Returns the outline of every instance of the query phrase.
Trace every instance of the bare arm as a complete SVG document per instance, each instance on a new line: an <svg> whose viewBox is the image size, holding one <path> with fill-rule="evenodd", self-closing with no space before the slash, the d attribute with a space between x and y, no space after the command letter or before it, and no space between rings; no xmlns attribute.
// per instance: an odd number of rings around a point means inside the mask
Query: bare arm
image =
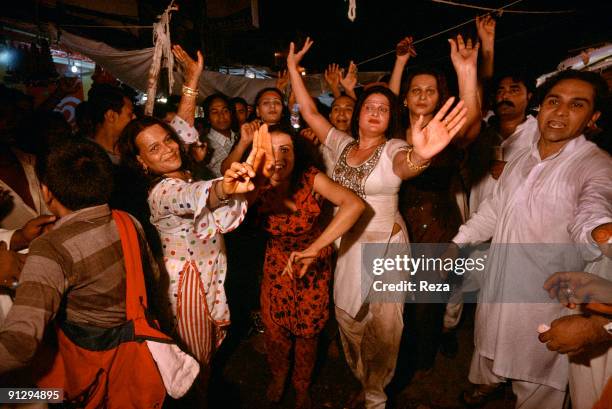
<svg viewBox="0 0 612 409"><path fill-rule="evenodd" d="M473 45L471 39L465 42L460 34L456 39L448 39L451 46L451 59L457 75L459 91L459 98L464 102L467 109L467 119L454 141L457 145L466 146L474 140L479 135L482 116L481 107L481 98L478 86L477 75L477 59L479 47L479 42Z"/></svg>
<svg viewBox="0 0 612 409"><path fill-rule="evenodd" d="M196 91L195 93L189 92L187 93L183 92L179 104L177 111L177 115L187 122L189 125L194 126L195 110L197 103L197 94L199 79L204 66L204 60L200 51L197 52L197 62L192 59L179 45L174 45L172 49L173 54L183 67L185 77L183 86Z"/></svg>
<svg viewBox="0 0 612 409"><path fill-rule="evenodd" d="M334 182L323 173L319 172L315 177L314 182L314 191L337 206L339 210L320 236L309 246L305 250L297 252L292 252L289 258L289 262L285 271L292 276L294 272L293 267L294 263L301 262L302 266L297 274L298 277L302 277L306 272L311 263L315 260L321 250L346 233L357 221L365 209L365 204L354 192Z"/></svg>
<svg viewBox="0 0 612 409"><path fill-rule="evenodd" d="M396 46L396 60L394 65L389 83L389 89L398 97L400 93L402 76L406 65L410 57L416 56L416 53L412 44L412 37L404 37Z"/></svg>
<svg viewBox="0 0 612 409"><path fill-rule="evenodd" d="M320 172L315 176L314 185L314 191L338 207L338 211L330 223L318 238L309 246L319 251L347 232L355 223L359 218L365 209L365 204L354 192L334 182L330 179L325 174Z"/></svg>
<svg viewBox="0 0 612 409"><path fill-rule="evenodd" d="M308 93L298 69L299 62L311 46L313 42L308 37L305 44L306 45L297 53L294 52L295 44L291 43L287 61L288 69L292 87L303 118L313 130L321 143L324 143L330 128L332 127L331 123L322 115L318 111L314 102Z"/></svg>
<svg viewBox="0 0 612 409"><path fill-rule="evenodd" d="M481 45L481 59L479 73L479 77L481 81L488 81L492 79L494 72L494 47L496 22L490 14L485 16L480 16L476 17L476 23L478 35Z"/></svg>

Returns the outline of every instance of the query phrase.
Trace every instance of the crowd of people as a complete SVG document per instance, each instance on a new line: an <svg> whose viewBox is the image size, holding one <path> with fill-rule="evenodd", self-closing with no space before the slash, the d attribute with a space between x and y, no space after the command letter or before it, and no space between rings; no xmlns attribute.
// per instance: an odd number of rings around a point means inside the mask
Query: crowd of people
<svg viewBox="0 0 612 409"><path fill-rule="evenodd" d="M300 64L314 43L308 38L299 50L292 42L277 87L259 90L252 106L238 95L209 94L202 102L204 118L195 117L204 58L199 51L194 59L179 46L172 47L184 77L181 95L175 106L158 107L152 116L143 115L127 90L115 84L95 84L77 111L77 130L48 110L61 93L70 93L70 84L62 83L48 101L35 107L26 95L1 85L0 89L0 384L4 387L62 387L65 401L77 407L205 407L219 347L249 337L251 328L262 333L270 376L266 396L271 403L281 401L291 373L296 409L313 407L310 389L321 337L338 344L362 390L341 407L385 408L389 394L431 374L437 353L456 354L456 329L463 313L462 292L480 290L473 335L475 348L468 376L472 386L459 397L466 407L482 406L510 381L518 409L561 409L569 396L573 409L612 408L612 162L609 149L610 130L598 125L609 101L609 85L597 73L566 70L551 76L536 90L533 76L512 67L494 68L495 19L487 16L476 18L477 38L449 38L450 56L457 81L434 69L409 69L416 53L410 36L397 43L395 63L388 79L359 87L354 63L344 71L332 63L323 75L334 97L330 110L311 97L304 83ZM408 303L372 299L373 274L362 273L367 244L379 244L384 257L410 253L410 244L427 244L424 257L457 257L484 242L491 244L485 272L464 277L444 303L413 299ZM287 106L300 106L301 132L291 123ZM534 292L559 301L529 302ZM452 274L438 274L435 283L453 282ZM501 301L509 294L519 294L510 302ZM542 251L522 244L549 246Z"/></svg>

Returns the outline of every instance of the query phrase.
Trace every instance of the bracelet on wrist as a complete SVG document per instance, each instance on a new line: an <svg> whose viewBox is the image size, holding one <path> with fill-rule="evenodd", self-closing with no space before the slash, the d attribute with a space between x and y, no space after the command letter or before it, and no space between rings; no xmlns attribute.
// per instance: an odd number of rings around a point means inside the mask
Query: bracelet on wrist
<svg viewBox="0 0 612 409"><path fill-rule="evenodd" d="M411 159L411 155L414 150L413 146L409 146L406 155L406 160L408 167L412 170L416 171L420 171L425 169L430 166L431 161L427 160L424 164L420 165L415 164Z"/></svg>
<svg viewBox="0 0 612 409"><path fill-rule="evenodd" d="M199 91L197 89L191 88L185 85L182 86L182 91L183 95L196 97L199 95Z"/></svg>

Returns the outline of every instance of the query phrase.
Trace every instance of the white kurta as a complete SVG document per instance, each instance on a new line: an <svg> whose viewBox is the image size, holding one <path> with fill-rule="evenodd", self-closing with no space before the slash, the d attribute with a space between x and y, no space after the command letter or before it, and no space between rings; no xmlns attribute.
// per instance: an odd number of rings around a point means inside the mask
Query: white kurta
<svg viewBox="0 0 612 409"><path fill-rule="evenodd" d="M513 134L504 140L501 144L503 151L504 160L508 162L512 161L517 155L521 151L528 147L539 138L539 133L537 121L533 116L528 115L523 123L517 126ZM470 215L475 213L482 202L486 198L492 194L497 182L490 174L488 174L471 188L469 202Z"/></svg>
<svg viewBox="0 0 612 409"><path fill-rule="evenodd" d="M359 311L368 295L373 280L371 276L362 274L362 244L371 243L389 243L394 224L400 226L401 231L397 243L408 243L408 237L407 230L398 208L398 193L402 180L393 172L393 159L397 153L407 149L407 142L397 139L390 139L381 148L380 156L363 185L363 192L358 192L366 204L366 209L354 226L342 237L334 277L334 301L336 306L354 318ZM355 141L351 136L334 128L330 128L325 145L329 148L331 162L337 165L339 158L348 144ZM363 266L368 272L371 266ZM386 256L382 253L380 257Z"/></svg>
<svg viewBox="0 0 612 409"><path fill-rule="evenodd" d="M491 238L493 245L488 263L488 270L480 295L481 301L501 298L509 291L525 291L525 298L545 294L542 286L547 277L573 263L572 268L583 268L585 265L575 265L578 254L567 254L568 246L558 246L559 253L554 257L547 253L545 258L534 256L533 247L528 252L520 246L494 246L509 243L562 244L581 243L589 245L589 253L582 255L593 259L601 254L590 238L591 231L597 226L612 221L612 160L609 155L581 136L570 142L559 152L541 161L536 143L519 153L515 159L507 164L492 196L485 200L470 220L462 226L453 241L457 243L481 243ZM566 313L561 305L554 303L483 303L478 305L475 332L476 353L494 360L493 372L499 376L547 385L563 391L567 385L568 368L567 357L548 350L538 339L536 330L539 324L550 322Z"/></svg>

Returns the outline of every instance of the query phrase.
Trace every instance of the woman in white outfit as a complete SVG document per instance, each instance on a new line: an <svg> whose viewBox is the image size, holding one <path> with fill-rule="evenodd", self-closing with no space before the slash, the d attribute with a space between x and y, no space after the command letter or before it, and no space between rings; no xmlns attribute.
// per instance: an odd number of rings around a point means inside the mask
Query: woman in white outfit
<svg viewBox="0 0 612 409"><path fill-rule="evenodd" d="M317 110L305 87L297 65L313 43L308 38L301 51L295 54L292 42L287 61L292 86L303 117L316 134L320 142L329 148L334 164L332 177L335 181L357 193L366 203L366 210L353 228L342 237L334 282L334 298L343 348L349 365L362 385L367 408L384 408L386 400L384 389L393 375L403 326L402 315L403 303L365 303L372 281L361 274L362 260L361 243L408 243L406 228L398 211L397 194L402 181L416 176L427 167L432 157L445 148L465 123L466 111L461 102L447 115L454 98L449 99L424 129L422 116L412 134L412 146L401 139L392 139L397 135L398 117L396 96L385 87L377 86L366 90L356 104L351 126L352 133L356 139L336 129Z"/></svg>

